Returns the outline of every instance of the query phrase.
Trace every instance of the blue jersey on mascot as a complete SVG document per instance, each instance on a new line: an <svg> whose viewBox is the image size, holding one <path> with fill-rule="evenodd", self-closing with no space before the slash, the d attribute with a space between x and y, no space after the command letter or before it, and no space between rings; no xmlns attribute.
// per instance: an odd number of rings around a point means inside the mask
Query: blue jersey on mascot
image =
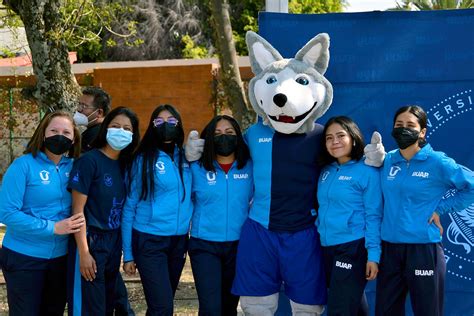
<svg viewBox="0 0 474 316"><path fill-rule="evenodd" d="M286 294L289 298L293 314L304 315L322 315L327 297L319 236L314 224L317 208L316 189L320 170L318 158L323 127L315 123L330 107L333 96L332 85L324 76L329 60L329 36L321 33L312 39L291 59L285 59L265 40L254 32L248 32L246 38L252 70L255 76L249 83L249 98L253 108L260 117L260 121L248 129L245 136L253 162L255 191L249 217L242 228L237 257L237 269L232 292L241 296L241 307L246 315L273 315L278 307L278 294L283 283ZM383 159L383 145L371 144L368 149L370 156L380 163ZM186 155L191 160L196 160L192 152L197 148L188 148ZM189 140L188 147L198 147Z"/></svg>

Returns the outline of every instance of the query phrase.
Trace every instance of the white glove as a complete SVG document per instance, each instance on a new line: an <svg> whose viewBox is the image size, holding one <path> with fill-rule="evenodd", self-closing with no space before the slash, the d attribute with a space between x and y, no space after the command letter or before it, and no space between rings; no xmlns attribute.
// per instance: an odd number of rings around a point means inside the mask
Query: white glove
<svg viewBox="0 0 474 316"><path fill-rule="evenodd" d="M371 143L366 145L364 149L365 160L365 164L370 166L377 167L382 166L385 158L386 153L384 147L382 143L382 138L380 134L376 130L371 137Z"/></svg>
<svg viewBox="0 0 474 316"><path fill-rule="evenodd" d="M196 161L200 159L202 155L204 147L205 140L199 138L199 133L195 130L194 130L189 133L187 141L185 148L185 153L186 159L190 162Z"/></svg>

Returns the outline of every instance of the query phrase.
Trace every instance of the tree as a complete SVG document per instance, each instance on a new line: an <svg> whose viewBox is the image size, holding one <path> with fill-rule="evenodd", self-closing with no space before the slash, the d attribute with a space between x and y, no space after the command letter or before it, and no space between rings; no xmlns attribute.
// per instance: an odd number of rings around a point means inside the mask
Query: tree
<svg viewBox="0 0 474 316"><path fill-rule="evenodd" d="M229 6L226 0L211 0L211 6L212 16L215 24L216 36L216 43L218 48L220 64L221 66L220 71L225 91L229 101L229 104L236 119L241 125L243 129L247 128L254 120L255 115L250 112L246 101L244 88L241 79L233 35L229 14Z"/></svg>
<svg viewBox="0 0 474 316"><path fill-rule="evenodd" d="M405 0L401 2L397 2L397 10L410 10L414 9L419 10L431 10L454 9L461 9L474 8L474 0Z"/></svg>
<svg viewBox="0 0 474 316"><path fill-rule="evenodd" d="M112 35L116 38L120 38L121 44L130 47L140 46L143 42L137 34L136 23L129 15L133 10L132 6L125 3L119 3L115 1L95 0L61 0L61 29L64 31L62 35L67 44L70 51L77 51L78 62L94 62L106 60L106 52L107 48L116 46L117 42L110 38Z"/></svg>
<svg viewBox="0 0 474 316"><path fill-rule="evenodd" d="M187 54L201 39L201 27L200 22L197 17L199 14L199 7L194 4L192 0L137 0L136 3L130 6L131 10L125 13L122 17L118 17L117 22L113 26L116 33L125 33L129 32L122 20L129 21L134 21L136 29L135 37L143 43L140 45L129 45L123 37L112 34L107 35L105 39L109 41L114 41L117 45L110 47L106 47L106 53L108 60L143 60L166 59L174 59L183 57L183 49L188 49ZM208 50L198 49L198 55L202 57L203 52ZM121 3L128 3L128 0L121 0Z"/></svg>
<svg viewBox="0 0 474 316"><path fill-rule="evenodd" d="M72 112L75 107L77 98L80 94L80 88L72 72L69 62L67 45L64 39L61 35L62 31L60 25L61 19L60 8L61 0L4 0L4 4L19 16L24 25L29 46L31 51L33 63L33 70L37 80L36 86L31 95L38 101L40 107L44 110L48 111L60 109L68 110Z"/></svg>
<svg viewBox="0 0 474 316"><path fill-rule="evenodd" d="M288 7L289 13L300 14L328 13L333 12L341 12L346 4L346 0L328 0L324 1L318 0L289 0Z"/></svg>
<svg viewBox="0 0 474 316"><path fill-rule="evenodd" d="M19 18L24 26L32 57L33 71L36 77L36 86L32 89L24 89L25 95L38 101L39 107L45 111L61 109L72 112L76 106L77 99L80 94L80 88L71 70L68 53L69 50L77 50L79 59L83 61L96 61L102 59L102 38L106 32L113 32L111 24L116 20L116 16L123 15L128 9L126 5L121 6L113 2L108 3L104 0L2 0L11 15L1 17L4 25L19 26L15 21ZM127 39L134 34L134 21L129 21L126 25L127 34L117 34ZM132 44L136 44L136 40Z"/></svg>
<svg viewBox="0 0 474 316"><path fill-rule="evenodd" d="M241 56L248 55L245 39L246 32L250 30L258 33L258 12L265 10L265 0L228 0L229 8L229 12L237 54ZM346 4L346 0L289 0L289 13L300 14L322 13L337 12L341 12ZM201 27L203 35L197 45L205 45L211 52L213 43L212 39L213 37L213 24L210 20L212 15L210 11L209 0L195 0L200 10Z"/></svg>

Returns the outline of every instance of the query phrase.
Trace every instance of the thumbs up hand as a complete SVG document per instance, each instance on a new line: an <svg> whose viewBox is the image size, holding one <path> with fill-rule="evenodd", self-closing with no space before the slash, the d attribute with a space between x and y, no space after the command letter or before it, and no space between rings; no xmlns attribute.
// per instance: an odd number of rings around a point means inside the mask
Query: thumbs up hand
<svg viewBox="0 0 474 316"><path fill-rule="evenodd" d="M204 147L204 139L200 139L199 137L199 133L195 130L194 130L189 133L187 142L185 148L185 153L186 159L190 162L195 161L200 159L202 155Z"/></svg>
<svg viewBox="0 0 474 316"><path fill-rule="evenodd" d="M371 166L378 167L382 166L386 153L384 147L382 143L382 138L380 134L376 130L371 137L371 143L366 145L364 149L365 160L365 164Z"/></svg>

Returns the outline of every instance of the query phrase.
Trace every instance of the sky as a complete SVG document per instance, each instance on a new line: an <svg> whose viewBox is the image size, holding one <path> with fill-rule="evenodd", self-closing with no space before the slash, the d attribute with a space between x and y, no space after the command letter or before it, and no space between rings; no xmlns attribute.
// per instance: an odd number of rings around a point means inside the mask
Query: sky
<svg viewBox="0 0 474 316"><path fill-rule="evenodd" d="M348 4L349 4L345 10L345 12L358 12L369 11L380 10L380 11L396 7L396 0L347 0Z"/></svg>

